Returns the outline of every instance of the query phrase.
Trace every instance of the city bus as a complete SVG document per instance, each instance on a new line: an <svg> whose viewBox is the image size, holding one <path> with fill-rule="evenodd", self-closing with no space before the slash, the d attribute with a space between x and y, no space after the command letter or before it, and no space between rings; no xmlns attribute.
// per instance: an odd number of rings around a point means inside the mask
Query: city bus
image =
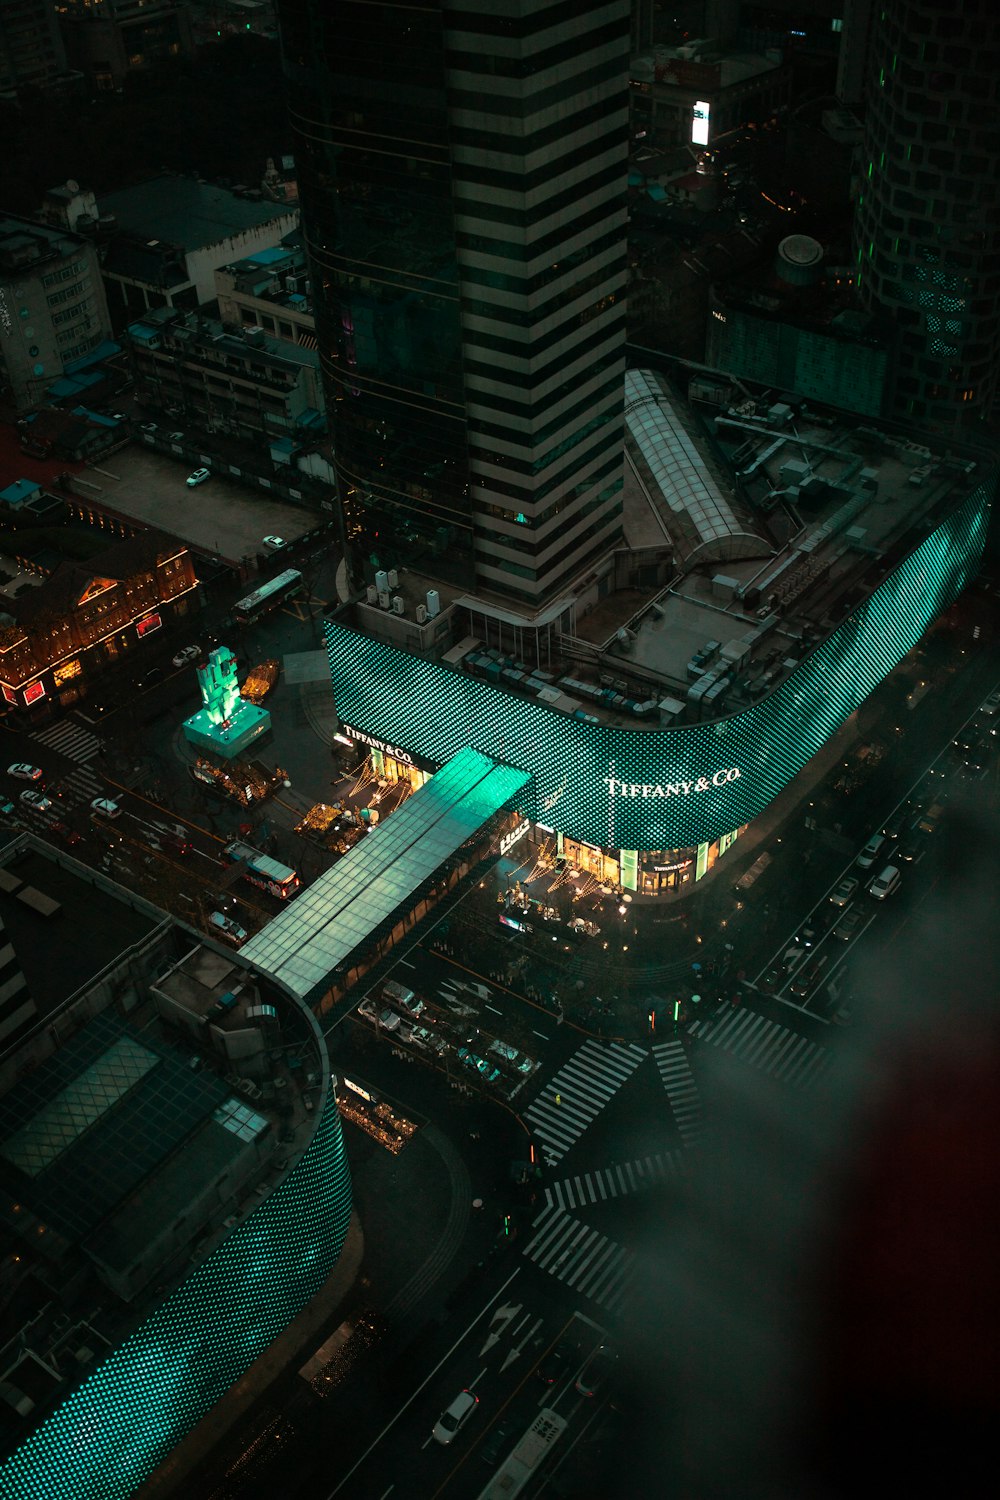
<svg viewBox="0 0 1000 1500"><path fill-rule="evenodd" d="M302 574L297 570L287 569L265 583L234 605L233 616L236 623L243 625L251 624L276 608L287 599L298 596L302 588Z"/></svg>
<svg viewBox="0 0 1000 1500"><path fill-rule="evenodd" d="M244 879L282 900L290 898L300 887L300 878L295 870L237 840L223 847L223 855L232 862L241 862L243 866L241 873Z"/></svg>

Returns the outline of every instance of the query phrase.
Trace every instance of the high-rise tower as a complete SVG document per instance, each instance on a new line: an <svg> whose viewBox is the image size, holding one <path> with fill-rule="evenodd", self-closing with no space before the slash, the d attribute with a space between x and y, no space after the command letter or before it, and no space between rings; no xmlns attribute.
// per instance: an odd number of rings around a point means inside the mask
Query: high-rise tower
<svg viewBox="0 0 1000 1500"><path fill-rule="evenodd" d="M893 414L943 431L989 415L995 406L1000 365L1000 182L995 165L1000 154L1000 14L992 0L881 0L873 12L866 108L864 176L856 220L856 245L862 296L869 306L890 312L900 330Z"/></svg>
<svg viewBox="0 0 1000 1500"><path fill-rule="evenodd" d="M527 611L552 600L621 537L625 328L628 0L581 0L555 7L546 0L483 0L417 5L411 0L283 0L279 11L315 307L352 577L359 583L375 557L382 567L412 562Z"/></svg>

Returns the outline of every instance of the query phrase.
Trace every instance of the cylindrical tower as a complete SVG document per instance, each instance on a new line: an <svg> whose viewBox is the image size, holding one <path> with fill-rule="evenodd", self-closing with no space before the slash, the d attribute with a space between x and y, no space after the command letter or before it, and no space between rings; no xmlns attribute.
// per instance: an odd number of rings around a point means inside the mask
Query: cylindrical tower
<svg viewBox="0 0 1000 1500"><path fill-rule="evenodd" d="M869 307L891 314L900 332L891 414L942 431L988 418L995 410L1000 352L1000 178L996 169L1000 148L1000 14L992 0L882 0L872 18L862 187L856 219L856 248L861 296Z"/></svg>

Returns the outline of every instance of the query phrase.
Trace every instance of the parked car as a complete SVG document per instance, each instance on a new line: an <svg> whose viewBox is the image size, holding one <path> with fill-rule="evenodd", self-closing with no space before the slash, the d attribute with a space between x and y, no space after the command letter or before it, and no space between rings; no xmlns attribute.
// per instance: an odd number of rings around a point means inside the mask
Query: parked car
<svg viewBox="0 0 1000 1500"><path fill-rule="evenodd" d="M263 546L269 550L274 551L283 549L286 545L285 541L279 536L273 535L268 535L263 538Z"/></svg>
<svg viewBox="0 0 1000 1500"><path fill-rule="evenodd" d="M526 1074L531 1073L534 1067L532 1059L522 1054L515 1048L499 1040L495 1040L489 1045L488 1052L501 1063L506 1065L515 1071Z"/></svg>
<svg viewBox="0 0 1000 1500"><path fill-rule="evenodd" d="M410 989L394 981L390 980L384 983L382 989L382 998L390 1004L410 1016L415 1018L420 1016L425 1008L425 1002Z"/></svg>
<svg viewBox="0 0 1000 1500"><path fill-rule="evenodd" d="M575 1389L578 1394L589 1398L595 1396L612 1375L616 1367L618 1358L616 1351L609 1344L602 1344L591 1354L584 1364L575 1382Z"/></svg>
<svg viewBox="0 0 1000 1500"><path fill-rule="evenodd" d="M877 861L886 841L885 837L881 833L872 836L858 855L855 862L857 868L864 870L870 869Z"/></svg>
<svg viewBox="0 0 1000 1500"><path fill-rule="evenodd" d="M847 877L839 884L829 897L830 904L838 908L845 908L853 898L859 887L859 880L855 877Z"/></svg>
<svg viewBox="0 0 1000 1500"><path fill-rule="evenodd" d="M139 431L149 434L155 433L158 429L156 423L149 421L140 424Z"/></svg>
<svg viewBox="0 0 1000 1500"><path fill-rule="evenodd" d="M358 1007L358 1013L375 1024L382 1029L388 1031L396 1031L400 1026L400 1018L396 1013L387 1008L379 1009L375 1001L369 997L361 1002Z"/></svg>
<svg viewBox="0 0 1000 1500"><path fill-rule="evenodd" d="M224 937L235 945L239 945L247 940L248 934L244 928L220 911L212 911L209 920L211 925Z"/></svg>
<svg viewBox="0 0 1000 1500"><path fill-rule="evenodd" d="M972 738L963 757L963 769L971 773L979 773L987 768L994 748L989 734L979 734Z"/></svg>
<svg viewBox="0 0 1000 1500"><path fill-rule="evenodd" d="M866 914L862 908L856 906L846 911L834 927L831 935L839 941L849 942L866 923Z"/></svg>
<svg viewBox="0 0 1000 1500"><path fill-rule="evenodd" d="M35 782L42 780L43 773L41 769L26 763L14 763L8 766L8 775L13 776L17 779Z"/></svg>
<svg viewBox="0 0 1000 1500"><path fill-rule="evenodd" d="M27 807L35 812L44 814L53 811L54 803L42 793L31 790L25 790L20 793L20 801Z"/></svg>
<svg viewBox="0 0 1000 1500"><path fill-rule="evenodd" d="M826 963L825 955L816 955L808 960L797 969L789 985L789 993L801 998L807 996L815 988L819 981Z"/></svg>
<svg viewBox="0 0 1000 1500"><path fill-rule="evenodd" d="M510 1418L495 1425L483 1445L480 1454L482 1462L491 1467L496 1467L510 1440L519 1429L519 1424Z"/></svg>
<svg viewBox="0 0 1000 1500"><path fill-rule="evenodd" d="M57 819L49 822L49 832L56 837L68 847L74 847L82 842L82 837L80 833L70 827L63 821Z"/></svg>
<svg viewBox="0 0 1000 1500"><path fill-rule="evenodd" d="M1000 715L1000 688L989 695L980 706L980 711L984 716L992 718Z"/></svg>
<svg viewBox="0 0 1000 1500"><path fill-rule="evenodd" d="M90 804L91 811L99 817L110 819L117 819L121 814L122 810L118 803L110 799L98 797L92 800Z"/></svg>
<svg viewBox="0 0 1000 1500"><path fill-rule="evenodd" d="M901 875L898 867L890 865L885 867L869 886L869 893L875 900L884 900L897 891L901 883Z"/></svg>
<svg viewBox="0 0 1000 1500"><path fill-rule="evenodd" d="M15 803L5 796L0 796L0 815L7 816L12 816L16 811Z"/></svg>
<svg viewBox="0 0 1000 1500"><path fill-rule="evenodd" d="M451 1443L457 1434L479 1405L479 1399L474 1392L466 1389L460 1392L440 1416L432 1431L432 1437L440 1444L447 1445Z"/></svg>
<svg viewBox="0 0 1000 1500"><path fill-rule="evenodd" d="M173 442L181 442L184 438L184 433L181 431L173 431L167 435L167 440Z"/></svg>
<svg viewBox="0 0 1000 1500"><path fill-rule="evenodd" d="M210 470L205 467L199 467L192 472L187 478L186 482L188 487L195 487L200 485L210 478Z"/></svg>
<svg viewBox="0 0 1000 1500"><path fill-rule="evenodd" d="M881 831L885 838L893 840L898 839L903 832L912 813L912 808L910 802L906 802L895 810L886 821Z"/></svg>
<svg viewBox="0 0 1000 1500"><path fill-rule="evenodd" d="M485 1059L473 1053L466 1047L458 1048L457 1055L458 1059L466 1066L478 1071L485 1081L491 1083L500 1078L501 1074L500 1069L490 1063Z"/></svg>
<svg viewBox="0 0 1000 1500"><path fill-rule="evenodd" d="M200 647L196 645L190 645L181 649L172 659L172 665L176 668L182 667L188 663L197 660L203 654Z"/></svg>
<svg viewBox="0 0 1000 1500"><path fill-rule="evenodd" d="M566 1373L576 1351L571 1344L565 1341L561 1341L549 1350L537 1366L537 1376L547 1385L553 1385Z"/></svg>

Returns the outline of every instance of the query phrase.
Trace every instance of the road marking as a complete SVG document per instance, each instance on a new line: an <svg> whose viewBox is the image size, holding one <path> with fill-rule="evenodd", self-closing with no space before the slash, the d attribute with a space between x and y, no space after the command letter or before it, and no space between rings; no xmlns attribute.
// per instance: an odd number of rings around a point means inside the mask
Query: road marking
<svg viewBox="0 0 1000 1500"><path fill-rule="evenodd" d="M539 1037L544 1040L548 1040L551 1038L546 1034L541 1033L533 1029L533 1034Z"/></svg>
<svg viewBox="0 0 1000 1500"><path fill-rule="evenodd" d="M448 1361L463 1341L504 1294L509 1286L521 1271L519 1266L507 1279L462 1333L442 1358L399 1409L335 1487L325 1497L329 1500L340 1492L403 1414L422 1392L438 1372ZM431 1441L430 1436L422 1447Z"/></svg>
<svg viewBox="0 0 1000 1500"><path fill-rule="evenodd" d="M501 1016L503 1012L497 1008L488 1004L486 1004L485 1008L490 1011Z"/></svg>

